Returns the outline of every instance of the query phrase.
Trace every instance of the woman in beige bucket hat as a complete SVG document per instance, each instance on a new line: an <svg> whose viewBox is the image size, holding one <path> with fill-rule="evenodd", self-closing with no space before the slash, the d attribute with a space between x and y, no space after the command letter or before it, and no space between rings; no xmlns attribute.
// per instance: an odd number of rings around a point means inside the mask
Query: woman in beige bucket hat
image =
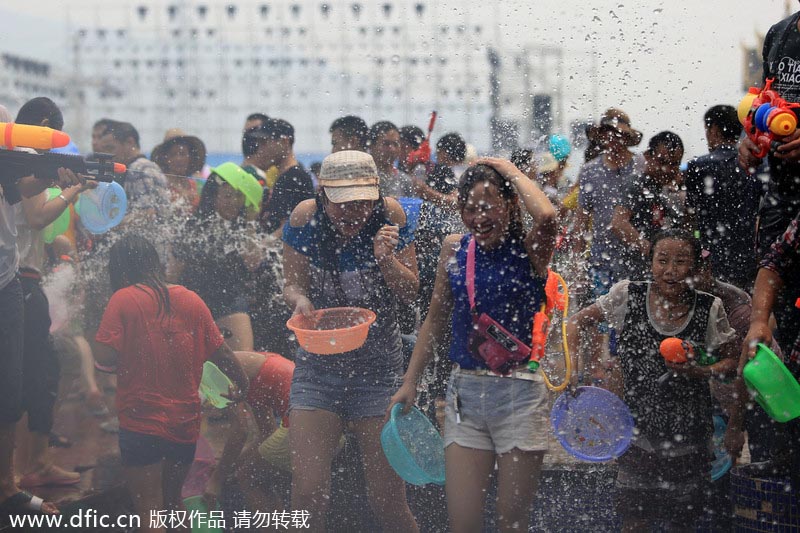
<svg viewBox="0 0 800 533"><path fill-rule="evenodd" d="M399 383L403 369L402 346L397 319L397 303L411 303L416 296L419 281L413 237L400 204L394 198L381 198L377 168L371 156L363 152L347 150L331 154L323 161L319 177L320 191L315 199L302 201L295 209L283 230L285 287L284 298L295 314L311 315L316 308L359 307L372 310L377 316L362 347L348 352L324 356L297 349L290 399L290 441L292 451L292 508L309 510L313 529L325 530L325 516L329 500L331 463L345 424L354 432L359 442L371 507L383 531L418 531L405 497L405 485L389 464L382 450L380 438L385 410Z"/></svg>

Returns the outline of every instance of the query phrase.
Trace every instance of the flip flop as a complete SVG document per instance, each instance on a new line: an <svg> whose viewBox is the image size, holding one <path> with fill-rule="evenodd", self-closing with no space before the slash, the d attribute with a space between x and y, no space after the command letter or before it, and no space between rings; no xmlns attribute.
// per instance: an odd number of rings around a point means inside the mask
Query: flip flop
<svg viewBox="0 0 800 533"><path fill-rule="evenodd" d="M54 476L48 476L35 473L24 475L18 485L23 488L30 488L44 486L68 486L77 484L81 481L81 477L74 478L70 478Z"/></svg>
<svg viewBox="0 0 800 533"><path fill-rule="evenodd" d="M26 513L32 511L42 513L42 507L45 502L42 498L33 495L25 491L20 491L8 498L0 504L0 515L6 515Z"/></svg>

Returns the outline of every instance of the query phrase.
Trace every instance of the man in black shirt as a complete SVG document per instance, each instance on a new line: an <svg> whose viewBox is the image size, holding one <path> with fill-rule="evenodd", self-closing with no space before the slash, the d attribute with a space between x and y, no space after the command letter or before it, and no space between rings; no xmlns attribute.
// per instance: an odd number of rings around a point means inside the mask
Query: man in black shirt
<svg viewBox="0 0 800 533"><path fill-rule="evenodd" d="M755 251L754 247L757 212L761 189L758 179L738 166L736 145L742 130L735 107L727 105L718 105L709 109L704 115L705 129L709 154L696 158L688 163L685 181L687 192L687 206L704 249L711 251L712 268L717 277L740 288L746 289L751 286L755 277Z"/></svg>
<svg viewBox="0 0 800 533"><path fill-rule="evenodd" d="M302 201L314 197L314 187L311 177L301 164L297 161L293 151L294 137L294 128L286 120L270 118L259 127L247 131L249 136L260 139L259 145L269 166L273 165L277 167L280 173L268 199L263 204L260 220L262 226L269 234L280 230L294 208Z"/></svg>
<svg viewBox="0 0 800 533"><path fill-rule="evenodd" d="M758 238L759 256L763 254L777 237L783 233L800 208L800 128L795 133L783 139L781 143L767 155L770 176L768 190L759 212L759 225ZM773 78L772 89L789 102L800 102L800 11L772 26L766 36L762 53L763 61L763 84L768 79ZM762 162L755 155L759 150L749 138L744 138L739 146L739 159L742 166L752 170Z"/></svg>
<svg viewBox="0 0 800 533"><path fill-rule="evenodd" d="M800 209L800 128L791 135L784 138L775 149L771 149L767 157L769 172L768 190L760 206L757 236L757 258L762 259L771 245L785 232ZM762 54L764 84L769 77L773 79L772 89L788 102L800 102L800 12L796 12L771 27L765 38ZM773 308L777 323L777 329L774 336L781 345L790 346L800 329L800 314L794 305L800 293L800 279L787 279ZM783 426L788 436L777 440L780 457L788 451L796 469L800 462L800 420L793 420ZM749 138L744 138L739 144L739 159L741 166L752 170L762 162L755 155L759 150Z"/></svg>
<svg viewBox="0 0 800 533"><path fill-rule="evenodd" d="M643 174L634 176L633 181L622 198L621 203L615 206L610 231L627 246L620 250L621 264L627 267L627 278L633 280L649 279L650 273L649 261L651 244L655 234L664 229L682 226L685 216L685 203L680 190L680 165L685 150L679 135L669 131L662 131L651 138L644 154L645 166Z"/></svg>

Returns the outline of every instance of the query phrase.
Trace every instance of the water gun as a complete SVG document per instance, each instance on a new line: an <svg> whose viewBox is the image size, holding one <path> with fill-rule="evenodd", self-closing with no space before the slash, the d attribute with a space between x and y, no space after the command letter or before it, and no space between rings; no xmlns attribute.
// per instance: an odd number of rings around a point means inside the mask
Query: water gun
<svg viewBox="0 0 800 533"><path fill-rule="evenodd" d="M434 110L431 114L427 135L426 137L417 149L408 154L406 161L408 168L412 168L416 165L421 164L427 164L431 158L431 153L430 140L437 116L437 112Z"/></svg>
<svg viewBox="0 0 800 533"><path fill-rule="evenodd" d="M0 184L14 183L23 177L33 175L38 178L51 180L56 178L58 168L66 168L76 173L88 176L92 179L105 182L112 182L116 174L124 174L127 170L125 165L113 162L111 154L93 154L89 159L76 155L53 153L32 153L9 150L0 150Z"/></svg>
<svg viewBox="0 0 800 533"><path fill-rule="evenodd" d="M761 149L756 156L760 158L765 156L779 139L794 133L797 128L797 117L793 109L800 108L800 103L790 103L780 97L776 91L771 89L774 78L768 78L763 89L752 87L738 105L737 114L746 134Z"/></svg>
<svg viewBox="0 0 800 533"><path fill-rule="evenodd" d="M701 366L707 366L715 363L718 361L717 357L707 353L704 349L688 341L674 337L670 337L663 340L660 345L660 352L663 358L672 363L680 364L685 363L690 360Z"/></svg>
<svg viewBox="0 0 800 533"><path fill-rule="evenodd" d="M563 383L558 386L553 386L546 374L543 371L543 377L548 388L557 392L565 389L568 384L571 373L571 361L568 348L566 334L566 318L568 310L568 287L562 276L548 268L548 274L545 286L545 301L538 312L534 316L532 331L531 353L528 368L529 372L535 372L539 369L541 360L544 356L552 318L553 314L556 309L562 312L562 327L563 345L565 354L566 376Z"/></svg>
<svg viewBox="0 0 800 533"><path fill-rule="evenodd" d="M61 131L46 127L40 126L21 124L0 122L0 132L2 132L2 137L0 137L0 146L4 146L8 149L12 149L16 147L26 147L41 150L49 150L55 148L60 148L66 146L70 141L69 135Z"/></svg>
<svg viewBox="0 0 800 533"><path fill-rule="evenodd" d="M661 342L659 350L662 356L666 361L677 364L682 364L693 360L698 366L708 366L717 362L719 358L706 352L703 348L689 341L674 337L670 337L665 339ZM664 384L673 373L669 370L656 379L659 384Z"/></svg>

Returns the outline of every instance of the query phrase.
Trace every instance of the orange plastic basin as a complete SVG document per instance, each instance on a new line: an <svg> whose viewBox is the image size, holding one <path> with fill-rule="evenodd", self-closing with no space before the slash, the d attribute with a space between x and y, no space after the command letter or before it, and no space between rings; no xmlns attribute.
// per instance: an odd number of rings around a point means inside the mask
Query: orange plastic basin
<svg viewBox="0 0 800 533"><path fill-rule="evenodd" d="M299 345L308 352L323 355L339 354L358 349L365 343L369 332L369 327L376 319L376 314L368 309L349 307L316 310L311 319L301 315L294 316L287 321L287 327L293 331L297 338Z"/></svg>

